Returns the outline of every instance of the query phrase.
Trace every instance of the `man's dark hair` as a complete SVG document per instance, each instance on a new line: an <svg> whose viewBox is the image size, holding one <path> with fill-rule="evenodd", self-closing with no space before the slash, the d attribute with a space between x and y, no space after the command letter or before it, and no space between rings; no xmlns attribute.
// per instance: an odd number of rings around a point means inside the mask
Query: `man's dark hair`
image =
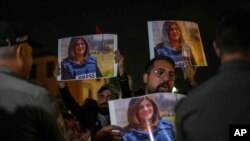
<svg viewBox="0 0 250 141"><path fill-rule="evenodd" d="M222 53L239 52L244 52L250 49L250 15L248 11L241 9L236 9L228 11L225 12L217 18L216 31L216 36L215 40L218 47L221 49Z"/></svg>
<svg viewBox="0 0 250 141"><path fill-rule="evenodd" d="M150 73L151 69L152 70L154 63L155 62L159 60L164 60L168 62L175 68L175 63L172 58L171 58L167 56L158 56L152 59L146 64L144 72L146 73Z"/></svg>
<svg viewBox="0 0 250 141"><path fill-rule="evenodd" d="M23 42L29 41L28 40L28 35L26 27L22 24L17 22L5 21L0 21L0 47L4 47L8 46L8 47L19 44Z"/></svg>

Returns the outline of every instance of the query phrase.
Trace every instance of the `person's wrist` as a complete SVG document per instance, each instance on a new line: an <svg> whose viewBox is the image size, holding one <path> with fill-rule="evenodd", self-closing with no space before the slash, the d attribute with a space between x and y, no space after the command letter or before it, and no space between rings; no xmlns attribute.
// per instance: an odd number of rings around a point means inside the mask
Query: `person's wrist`
<svg viewBox="0 0 250 141"><path fill-rule="evenodd" d="M191 88L192 87L198 86L197 85L196 81L191 81L190 84Z"/></svg>
<svg viewBox="0 0 250 141"><path fill-rule="evenodd" d="M58 81L57 84L58 82L58 87L61 88L65 88L66 87L66 83L62 81Z"/></svg>
<svg viewBox="0 0 250 141"><path fill-rule="evenodd" d="M196 87L197 85L196 81L192 80L188 82L188 86L191 87Z"/></svg>
<svg viewBox="0 0 250 141"><path fill-rule="evenodd" d="M124 67L123 66L119 66L118 69L120 77L121 76L124 74Z"/></svg>
<svg viewBox="0 0 250 141"><path fill-rule="evenodd" d="M197 86L197 85L196 81L192 79L190 80L191 79L186 79L186 82L189 87L193 87Z"/></svg>
<svg viewBox="0 0 250 141"><path fill-rule="evenodd" d="M121 75L119 75L119 80L122 81L126 81L128 78L127 74L125 72Z"/></svg>

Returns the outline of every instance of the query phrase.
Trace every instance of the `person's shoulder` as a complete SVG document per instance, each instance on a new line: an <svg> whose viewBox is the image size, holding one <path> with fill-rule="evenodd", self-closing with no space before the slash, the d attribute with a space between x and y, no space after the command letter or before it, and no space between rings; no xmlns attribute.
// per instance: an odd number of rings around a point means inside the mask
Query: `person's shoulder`
<svg viewBox="0 0 250 141"><path fill-rule="evenodd" d="M28 80L27 83L30 83L28 84L35 86L33 87L46 88L46 85L42 83L36 81Z"/></svg>
<svg viewBox="0 0 250 141"><path fill-rule="evenodd" d="M184 47L191 48L191 44L186 42L185 41L182 45L182 47Z"/></svg>
<svg viewBox="0 0 250 141"><path fill-rule="evenodd" d="M30 88L36 92L44 94L48 94L49 93L46 85L45 84L34 81L27 81L27 82L30 86Z"/></svg>
<svg viewBox="0 0 250 141"><path fill-rule="evenodd" d="M62 68L61 69L67 68L71 68L75 63L68 58L66 58L62 60L61 63L60 63Z"/></svg>
<svg viewBox="0 0 250 141"><path fill-rule="evenodd" d="M68 58L64 58L63 60L62 58L61 64L69 63L70 59Z"/></svg>
<svg viewBox="0 0 250 141"><path fill-rule="evenodd" d="M129 124L124 127L123 128L124 131L132 130L132 128Z"/></svg>
<svg viewBox="0 0 250 141"><path fill-rule="evenodd" d="M168 120L162 117L159 118L159 119L162 123L166 124L170 124L172 123Z"/></svg>
<svg viewBox="0 0 250 141"><path fill-rule="evenodd" d="M94 56L90 54L87 59L87 63L96 63L97 61L95 57L96 56Z"/></svg>
<svg viewBox="0 0 250 141"><path fill-rule="evenodd" d="M178 101L177 105L175 106L175 110L183 113L190 112L191 109L196 109L203 108L199 105L207 103L207 97L211 97L211 93L208 92L208 93L206 91L212 89L210 87L211 82L212 83L214 82L210 80L214 78L212 77L213 78L209 78L206 82L202 83L188 91L187 96ZM203 90L207 90L205 91Z"/></svg>
<svg viewBox="0 0 250 141"><path fill-rule="evenodd" d="M134 132L128 131L122 131L122 136L123 140L137 140L137 136Z"/></svg>
<svg viewBox="0 0 250 141"><path fill-rule="evenodd" d="M130 128L132 129L123 129L122 131L122 135L124 140L141 140L139 139L146 137L144 136L148 136L148 134L147 133L143 131L137 130Z"/></svg>
<svg viewBox="0 0 250 141"><path fill-rule="evenodd" d="M159 43L153 48L156 50L164 47L163 42Z"/></svg>
<svg viewBox="0 0 250 141"><path fill-rule="evenodd" d="M128 126L123 127L123 133L127 134L128 135L139 134L140 131L139 130L135 130L135 128L130 125L126 125Z"/></svg>
<svg viewBox="0 0 250 141"><path fill-rule="evenodd" d="M21 79L18 79L14 80L16 85L14 89L19 92L21 93L25 93L25 96L32 97L32 99L35 99L41 96L45 96L49 94L48 89L43 84L33 81Z"/></svg>
<svg viewBox="0 0 250 141"><path fill-rule="evenodd" d="M169 121L165 119L161 118L160 117L160 122L163 126L172 128L172 123Z"/></svg>

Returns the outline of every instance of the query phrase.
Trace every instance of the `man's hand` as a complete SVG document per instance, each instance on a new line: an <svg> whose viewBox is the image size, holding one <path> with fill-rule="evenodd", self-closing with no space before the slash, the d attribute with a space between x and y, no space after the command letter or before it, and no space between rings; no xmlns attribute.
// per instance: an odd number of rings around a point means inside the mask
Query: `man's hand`
<svg viewBox="0 0 250 141"><path fill-rule="evenodd" d="M57 80L57 77L60 73L60 69L59 64L58 62L55 66L53 73L54 76L56 80ZM60 88L64 88L66 85L67 84L63 81L57 81L57 82L59 87Z"/></svg>
<svg viewBox="0 0 250 141"><path fill-rule="evenodd" d="M115 63L118 63L118 66L119 76L122 76L124 73L124 57L121 55L119 50L117 50L113 53L115 54L114 61L115 59Z"/></svg>
<svg viewBox="0 0 250 141"><path fill-rule="evenodd" d="M120 141L121 139L121 127L113 125L109 125L102 128L102 129L98 131L95 137L95 140L93 141Z"/></svg>
<svg viewBox="0 0 250 141"><path fill-rule="evenodd" d="M184 57L185 63L186 61L185 65L182 66L182 70L184 75L184 79L187 81L188 85L195 86L196 84L194 77L195 77L196 67L192 65L191 58L187 57Z"/></svg>

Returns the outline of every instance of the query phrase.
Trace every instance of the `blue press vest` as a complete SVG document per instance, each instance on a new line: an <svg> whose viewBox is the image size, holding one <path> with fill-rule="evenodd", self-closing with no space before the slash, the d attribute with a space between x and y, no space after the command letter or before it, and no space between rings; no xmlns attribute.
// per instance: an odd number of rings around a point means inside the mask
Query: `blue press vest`
<svg viewBox="0 0 250 141"><path fill-rule="evenodd" d="M66 71L67 76L62 76L62 80L65 79L89 79L96 78L97 63L94 57L93 56L89 56L86 62L87 63L81 64L76 64L75 62L71 60L65 59L61 62L61 67L62 71Z"/></svg>
<svg viewBox="0 0 250 141"><path fill-rule="evenodd" d="M171 58L172 58L175 63L176 67L181 67L184 63L185 65L185 62L183 57L182 55L184 47L187 55L188 54L190 57L191 51L190 46L189 48L187 44L183 44L181 49L175 49L170 46L172 45L166 44L164 47L163 44L159 44L158 46L154 47L154 50L155 56L161 56L161 55L170 57Z"/></svg>
<svg viewBox="0 0 250 141"><path fill-rule="evenodd" d="M160 117L159 122L155 129L152 129L152 134L155 141L174 141L174 134L173 127L170 121L165 120L161 118ZM149 133L142 130L130 129L123 129L122 134L122 141L151 141Z"/></svg>

